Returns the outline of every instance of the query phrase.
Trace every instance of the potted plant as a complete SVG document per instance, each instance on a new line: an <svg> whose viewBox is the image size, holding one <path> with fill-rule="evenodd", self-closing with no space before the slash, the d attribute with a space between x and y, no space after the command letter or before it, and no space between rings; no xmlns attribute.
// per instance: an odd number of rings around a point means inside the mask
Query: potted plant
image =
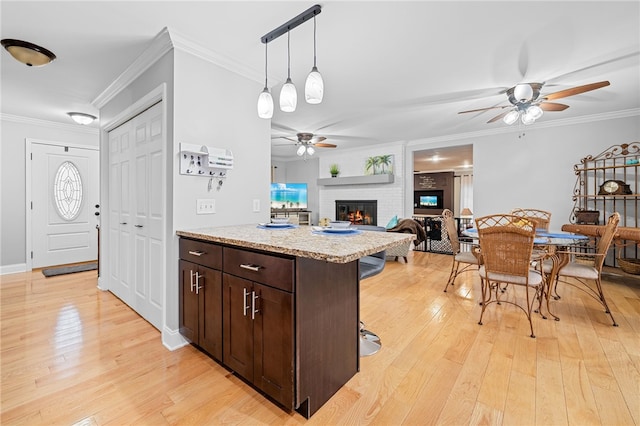
<svg viewBox="0 0 640 426"><path fill-rule="evenodd" d="M337 177L340 172L339 165L337 164L332 164L330 167L330 173L332 177Z"/></svg>

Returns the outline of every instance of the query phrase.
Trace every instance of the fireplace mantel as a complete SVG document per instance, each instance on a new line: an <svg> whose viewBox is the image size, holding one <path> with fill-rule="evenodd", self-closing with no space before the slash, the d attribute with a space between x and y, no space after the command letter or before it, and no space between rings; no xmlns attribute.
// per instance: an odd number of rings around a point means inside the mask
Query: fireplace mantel
<svg viewBox="0 0 640 426"><path fill-rule="evenodd" d="M394 174L378 174L376 175L350 176L346 177L324 178L320 178L317 180L317 184L323 186L353 185L372 184L385 184L394 182Z"/></svg>

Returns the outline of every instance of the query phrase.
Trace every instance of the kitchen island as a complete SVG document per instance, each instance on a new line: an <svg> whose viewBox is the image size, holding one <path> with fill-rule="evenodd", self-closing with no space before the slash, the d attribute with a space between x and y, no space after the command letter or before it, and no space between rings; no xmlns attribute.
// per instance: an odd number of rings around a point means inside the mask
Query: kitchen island
<svg viewBox="0 0 640 426"><path fill-rule="evenodd" d="M361 231L353 235L324 235L307 226L284 229L267 229L254 225L244 225L177 231L180 241L180 331L187 339L287 410L295 410L308 418L316 411L359 370L359 258L400 245L415 237L409 234Z"/></svg>

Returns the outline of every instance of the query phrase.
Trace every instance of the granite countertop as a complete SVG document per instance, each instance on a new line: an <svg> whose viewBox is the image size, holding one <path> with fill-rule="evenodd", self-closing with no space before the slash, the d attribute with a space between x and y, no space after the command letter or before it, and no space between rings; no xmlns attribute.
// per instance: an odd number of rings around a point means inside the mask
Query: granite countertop
<svg viewBox="0 0 640 426"><path fill-rule="evenodd" d="M286 229L263 229L254 224L248 225L203 228L191 230L179 230L175 233L179 236L277 253L310 258L336 263L347 263L377 252L395 247L414 239L415 235L400 233L365 231L350 235L326 235L313 232L314 227L308 226L302 226Z"/></svg>

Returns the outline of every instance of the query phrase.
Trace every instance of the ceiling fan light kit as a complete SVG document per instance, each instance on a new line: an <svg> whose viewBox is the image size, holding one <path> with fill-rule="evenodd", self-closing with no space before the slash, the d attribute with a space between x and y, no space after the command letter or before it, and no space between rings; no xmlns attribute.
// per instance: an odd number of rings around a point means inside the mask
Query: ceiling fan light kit
<svg viewBox="0 0 640 426"><path fill-rule="evenodd" d="M289 21L261 37L261 42L266 44L287 32L287 80L281 89L279 102L280 108L283 112L294 112L297 106L297 92L290 76L290 31L310 19L314 17L314 65L305 82L305 100L311 104L317 104L321 103L323 97L324 87L323 79L316 66L316 31L315 16L321 12L321 5L315 5L313 6ZM268 90L266 77L267 73L267 69L266 48L265 50L265 87L259 97L258 102L258 114L260 118L271 119L273 114L273 100ZM269 114L269 100L271 103L271 111Z"/></svg>
<svg viewBox="0 0 640 426"><path fill-rule="evenodd" d="M18 61L30 67L35 66L37 67L49 64L51 62L56 59L56 55L47 49L29 42L13 39L2 39L0 42L5 49Z"/></svg>
<svg viewBox="0 0 640 426"><path fill-rule="evenodd" d="M520 83L508 89L506 93L510 105L505 105L462 111L458 114L474 112L482 112L494 109L501 109L510 108L510 110L504 112L489 120L487 123L492 123L501 119L505 124L510 125L514 124L519 119L523 124L528 125L532 124L537 120L542 117L545 111L563 111L570 107L567 105L548 101L576 95L611 85L608 80L570 88L542 96L540 93L544 83Z"/></svg>

